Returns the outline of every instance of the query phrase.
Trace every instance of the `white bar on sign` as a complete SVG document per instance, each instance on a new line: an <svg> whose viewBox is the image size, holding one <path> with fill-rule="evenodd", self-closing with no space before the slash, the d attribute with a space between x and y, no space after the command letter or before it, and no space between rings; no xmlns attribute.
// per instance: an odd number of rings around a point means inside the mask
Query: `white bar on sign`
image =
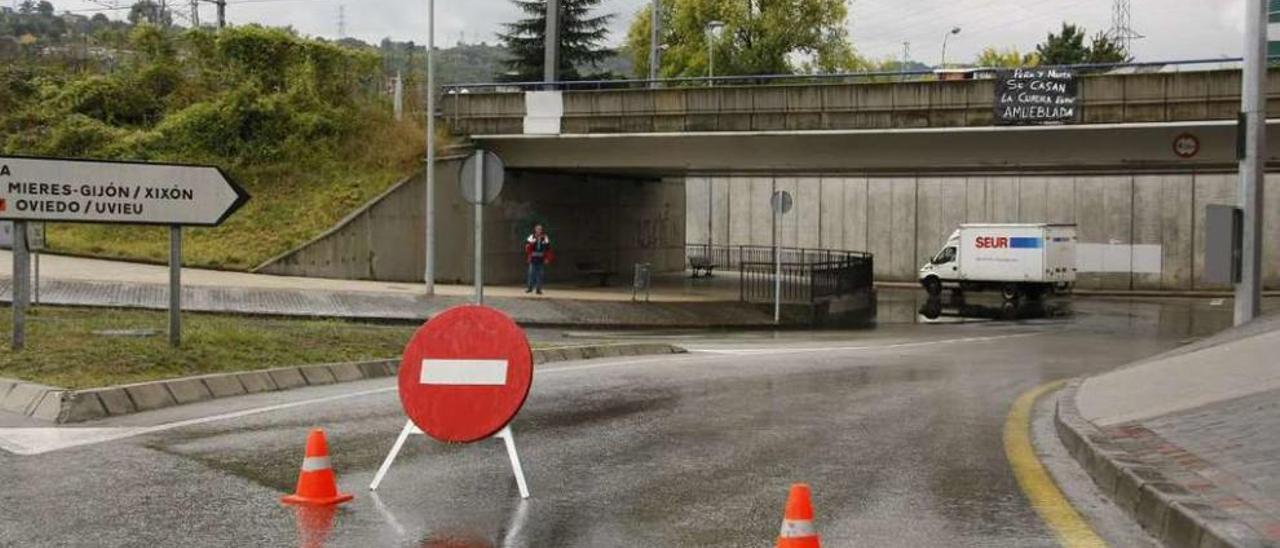
<svg viewBox="0 0 1280 548"><path fill-rule="evenodd" d="M460 360L438 359L423 359L420 376L420 384L449 385L505 385L506 381L508 364L507 360Z"/></svg>

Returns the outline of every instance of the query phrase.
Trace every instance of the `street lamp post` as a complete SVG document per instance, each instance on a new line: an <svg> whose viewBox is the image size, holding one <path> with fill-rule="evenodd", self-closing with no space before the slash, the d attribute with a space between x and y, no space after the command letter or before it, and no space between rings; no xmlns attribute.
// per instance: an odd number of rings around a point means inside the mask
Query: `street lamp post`
<svg viewBox="0 0 1280 548"><path fill-rule="evenodd" d="M658 87L657 81L659 72L660 58L660 48L659 43L661 19L660 15L661 9L660 4L660 0L652 0L650 45L649 60L649 78L651 87Z"/></svg>
<svg viewBox="0 0 1280 548"><path fill-rule="evenodd" d="M427 154L425 181L425 250L424 271L425 293L430 296L435 294L435 204L434 200L435 184L435 96L434 59L435 0L428 0L428 15L429 21L427 50L426 54L427 72L426 108L427 128L426 144Z"/></svg>
<svg viewBox="0 0 1280 548"><path fill-rule="evenodd" d="M1265 237L1263 221L1264 207L1264 175L1267 156L1266 109L1268 1L1260 0L1249 0L1245 2L1246 20L1244 40L1241 117L1244 124L1240 148L1238 194L1237 198L1242 214L1240 277L1234 288L1234 323L1239 326L1252 320L1261 312L1262 242Z"/></svg>
<svg viewBox="0 0 1280 548"><path fill-rule="evenodd" d="M709 64L708 71L709 85L714 86L714 51L714 43L725 24L717 20L713 20L706 24L706 33L708 48Z"/></svg>
<svg viewBox="0 0 1280 548"><path fill-rule="evenodd" d="M961 32L961 28L958 26L954 26L948 33L944 35L944 40L942 46L940 66L939 68L946 68L946 50L949 37L953 35L957 35Z"/></svg>

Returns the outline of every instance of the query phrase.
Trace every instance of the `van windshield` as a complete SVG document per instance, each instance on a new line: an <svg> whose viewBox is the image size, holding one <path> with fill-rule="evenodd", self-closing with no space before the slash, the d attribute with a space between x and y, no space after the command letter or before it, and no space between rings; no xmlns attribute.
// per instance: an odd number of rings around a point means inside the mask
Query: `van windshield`
<svg viewBox="0 0 1280 548"><path fill-rule="evenodd" d="M956 247L953 246L944 248L941 252L940 251L933 260L933 264L938 265L948 263L955 259L956 251Z"/></svg>

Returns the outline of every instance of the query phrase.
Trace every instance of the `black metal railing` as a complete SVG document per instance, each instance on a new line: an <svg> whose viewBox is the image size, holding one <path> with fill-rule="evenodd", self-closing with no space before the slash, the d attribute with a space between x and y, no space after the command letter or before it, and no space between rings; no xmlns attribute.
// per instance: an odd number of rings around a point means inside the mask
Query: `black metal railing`
<svg viewBox="0 0 1280 548"><path fill-rule="evenodd" d="M869 290L873 284L874 258L870 253L852 251L808 248L779 248L776 260L774 248L767 246L686 244L686 253L691 268L711 266L720 269L738 271L740 278L740 299L745 302L760 303L773 302L777 283L780 279L781 301L791 303L812 303L819 299L839 297Z"/></svg>

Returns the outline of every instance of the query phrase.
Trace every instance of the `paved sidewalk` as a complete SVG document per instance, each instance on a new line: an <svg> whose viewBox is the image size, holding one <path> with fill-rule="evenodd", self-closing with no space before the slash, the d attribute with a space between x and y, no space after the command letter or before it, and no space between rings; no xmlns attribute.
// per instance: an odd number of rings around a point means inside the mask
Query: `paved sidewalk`
<svg viewBox="0 0 1280 548"><path fill-rule="evenodd" d="M423 293L423 284L282 276L243 272L182 268L183 286L231 287L249 289L284 289L361 292L365 293L417 295ZM41 278L45 280L115 282L146 284L168 284L169 266L121 261L43 254L41 258ZM682 272L654 276L651 300L662 302L696 302L737 301L739 291L735 277L704 278L693 280ZM570 283L549 284L544 296L525 294L522 286L485 286L486 297L573 299L577 300L630 301L633 295L628 276L615 278L613 286L601 287ZM474 292L471 285L436 284L436 295L447 297L469 297ZM9 250L0 250L0 277L10 277L12 272L12 256Z"/></svg>
<svg viewBox="0 0 1280 548"><path fill-rule="evenodd" d="M289 277L183 268L183 309L189 311L392 320L421 320L453 306L470 303L470 286L438 285L436 297L424 297L421 285ZM672 292L665 300L656 295L652 303L632 302L629 289L624 293L617 288L594 289L549 287L546 295L529 297L519 287L486 287L486 303L510 314L519 323L532 326L639 327L708 328L772 326L772 316L760 308L725 300L722 286L710 286L705 294ZM164 309L168 306L167 266L56 256L43 256L39 299L42 304ZM11 256L7 250L0 254L0 300L11 301Z"/></svg>
<svg viewBox="0 0 1280 548"><path fill-rule="evenodd" d="M1079 382L1058 399L1058 427L1064 442L1103 490L1155 536L1171 546L1280 546L1280 367L1280 316L1274 315L1167 354Z"/></svg>

